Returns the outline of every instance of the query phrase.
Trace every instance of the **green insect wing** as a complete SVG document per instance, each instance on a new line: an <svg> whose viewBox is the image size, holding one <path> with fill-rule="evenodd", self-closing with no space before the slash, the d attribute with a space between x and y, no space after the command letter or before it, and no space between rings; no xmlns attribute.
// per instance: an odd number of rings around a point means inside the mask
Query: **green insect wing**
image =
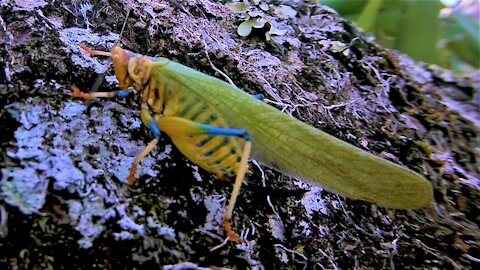
<svg viewBox="0 0 480 270"><path fill-rule="evenodd" d="M302 179L353 199L359 199L389 208L410 209L428 206L433 201L433 191L431 183L420 175L399 165L378 157L353 146L281 112L273 107L253 98L249 95L225 82L164 58L159 58L160 62L165 63L155 68L152 75L175 81L202 99L205 103L215 107L235 128L245 129L249 131L253 139L254 158L266 165L290 176Z"/></svg>

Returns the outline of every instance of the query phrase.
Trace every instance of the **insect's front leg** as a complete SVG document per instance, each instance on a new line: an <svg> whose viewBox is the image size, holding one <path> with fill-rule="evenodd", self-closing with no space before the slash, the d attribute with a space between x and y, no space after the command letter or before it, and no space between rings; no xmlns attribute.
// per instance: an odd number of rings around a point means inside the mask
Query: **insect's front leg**
<svg viewBox="0 0 480 270"><path fill-rule="evenodd" d="M248 131L241 129L221 128L195 122L179 117L163 117L158 122L160 129L169 135L169 136L174 138L178 136L193 135L231 136L243 138L246 141L243 147L242 154L236 174L235 184L230 198L229 203L223 222L224 227L230 240L235 241L241 240L241 238L234 232L230 223L233 211L233 209L246 173L248 166L247 162L250 156L252 139Z"/></svg>
<svg viewBox="0 0 480 270"><path fill-rule="evenodd" d="M123 90L108 92L101 92L87 93L80 91L80 89L74 85L72 87L73 92L73 96L76 97L88 100L99 98L107 98L120 97L124 98L129 96L130 92L129 90Z"/></svg>
<svg viewBox="0 0 480 270"><path fill-rule="evenodd" d="M129 176L127 178L128 184L132 185L135 181L135 176L137 168L139 164L145 157L148 153L152 151L157 144L161 134L160 130L151 115L147 104L142 104L141 113L141 118L143 123L150 129L154 136L154 138L143 150L135 159L130 170ZM103 92L85 93L80 91L76 86L72 86L73 96L89 100L99 98L127 97L131 94L129 90L123 90L108 92Z"/></svg>

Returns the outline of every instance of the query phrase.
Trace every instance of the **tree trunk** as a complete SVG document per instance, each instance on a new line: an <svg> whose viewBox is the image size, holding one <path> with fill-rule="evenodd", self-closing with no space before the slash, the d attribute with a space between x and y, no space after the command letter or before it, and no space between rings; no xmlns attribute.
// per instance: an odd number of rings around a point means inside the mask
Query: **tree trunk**
<svg viewBox="0 0 480 270"><path fill-rule="evenodd" d="M473 268L480 258L478 218L479 185L478 151L479 103L479 73L459 78L437 67L415 62L406 56L384 49L329 8L297 1L286 1L296 12L277 4L249 7L251 17L265 19L265 25L242 38L237 32L239 25L248 19L245 11L212 1L94 1L8 1L0 1L0 58L3 70L0 88L1 172L0 240L1 268L102 268L117 269L161 266L168 269L211 267L318 268ZM71 88L73 84L85 91L116 91L118 87L108 58L89 56L78 47L82 43L99 50L110 50L119 39L124 48L146 55L165 57L221 79L230 78L238 87L251 94L263 94L268 104L353 145L418 172L431 181L435 191L435 202L431 207L418 210L392 210L345 198L263 167L252 165L247 179L255 184L245 185L235 207L233 223L237 231L243 231L244 243L229 243L213 249L226 239L221 224L232 185L205 172L183 157L167 137L162 137L158 147L140 164L137 184L130 188L125 181L134 158L153 137L141 123L138 103L119 99L86 101L73 98ZM119 35L128 11L129 16L121 39Z"/></svg>

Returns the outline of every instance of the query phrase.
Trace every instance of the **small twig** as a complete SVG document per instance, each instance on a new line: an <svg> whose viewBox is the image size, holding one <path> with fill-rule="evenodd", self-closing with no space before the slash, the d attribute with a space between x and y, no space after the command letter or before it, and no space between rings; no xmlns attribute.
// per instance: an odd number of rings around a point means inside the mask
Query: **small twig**
<svg viewBox="0 0 480 270"><path fill-rule="evenodd" d="M276 101L268 99L264 99L263 101L268 104L269 103L274 104L280 107L282 107L281 111L287 113L292 117L291 110L289 110L287 111L287 108L292 107L293 107L293 105L284 103L281 101Z"/></svg>
<svg viewBox="0 0 480 270"><path fill-rule="evenodd" d="M211 269L209 268L199 267L198 265L190 262L181 262L174 265L165 265L161 268L164 269L170 270L185 269L193 269L204 270Z"/></svg>
<svg viewBox="0 0 480 270"><path fill-rule="evenodd" d="M211 238L216 239L220 241L222 240L222 238L216 234L213 233L204 229L196 229L195 231L199 232L208 236Z"/></svg>
<svg viewBox="0 0 480 270"><path fill-rule="evenodd" d="M70 13L70 14L76 17L76 14L66 7L64 6L61 7Z"/></svg>
<svg viewBox="0 0 480 270"><path fill-rule="evenodd" d="M270 195L267 195L267 201L269 205L274 213L278 218L280 221L281 219L279 213L276 211L271 201Z"/></svg>
<svg viewBox="0 0 480 270"><path fill-rule="evenodd" d="M3 205L0 205L0 238L3 238L7 236L8 234L8 214Z"/></svg>
<svg viewBox="0 0 480 270"><path fill-rule="evenodd" d="M229 237L228 237L223 241L224 242L210 249L210 251L213 251L218 249L226 245L229 241Z"/></svg>
<svg viewBox="0 0 480 270"><path fill-rule="evenodd" d="M279 247L285 250L286 251L291 252L293 256L294 255L297 255L303 258L304 260L303 264L304 263L306 264L308 262L308 258L304 255L301 253L291 249L289 249L284 246L280 244L277 244L273 245L277 248ZM292 257L294 260L300 263L302 263L302 262L295 260L294 257Z"/></svg>
<svg viewBox="0 0 480 270"><path fill-rule="evenodd" d="M258 167L261 172L262 179L262 183L263 187L266 187L265 178L265 173L258 162L254 160L252 160L252 163ZM279 214L275 209L275 208L272 203L270 195L267 195L267 202L272 209L273 213L277 216L280 221L281 219Z"/></svg>
<svg viewBox="0 0 480 270"><path fill-rule="evenodd" d="M398 248L397 243L399 240L399 238L395 238L391 243L387 243L383 244L381 244L389 249L388 251L390 262L390 268L393 270L395 270L394 256L398 255Z"/></svg>
<svg viewBox="0 0 480 270"><path fill-rule="evenodd" d="M42 10L38 9L36 12L40 18L41 18L46 22L48 22L44 25L46 25L48 29L49 27L49 30L55 29L56 28L54 23L43 14Z"/></svg>
<svg viewBox="0 0 480 270"><path fill-rule="evenodd" d="M232 80L223 72L214 65L209 56L208 51L208 46L206 42L204 41L203 41L205 48L205 53L208 60L212 68L213 69L224 77L229 83L235 87L237 87L236 86Z"/></svg>
<svg viewBox="0 0 480 270"><path fill-rule="evenodd" d="M256 160L252 160L251 162L260 170L262 179L262 183L264 187L266 187L265 178L265 173L261 166L260 165Z"/></svg>
<svg viewBox="0 0 480 270"><path fill-rule="evenodd" d="M269 95L275 99L276 100L272 102L275 103L275 102L283 104L282 106L285 110L285 105L284 107L286 101L291 101L288 99L282 99L278 94L273 91L276 88L272 87L272 86L268 80L262 77L260 78L265 85L264 84L264 89ZM264 99L264 103L266 100L267 99ZM293 105L288 105L291 106ZM291 116L291 113L290 114Z"/></svg>
<svg viewBox="0 0 480 270"><path fill-rule="evenodd" d="M256 231L256 228L253 222L249 219L250 220L248 220L251 225L252 229L252 236L255 235Z"/></svg>
<svg viewBox="0 0 480 270"><path fill-rule="evenodd" d="M472 256L468 254L464 254L465 257L470 260L477 263L480 263L480 259Z"/></svg>
<svg viewBox="0 0 480 270"><path fill-rule="evenodd" d="M357 99L353 99L355 100L351 100L347 102L344 102L340 103L327 106L323 105L321 105L324 109L329 110L336 108L343 107L354 103L357 102Z"/></svg>
<svg viewBox="0 0 480 270"><path fill-rule="evenodd" d="M2 27L4 32L7 32L6 24L5 23L2 16L0 14L0 24Z"/></svg>
<svg viewBox="0 0 480 270"><path fill-rule="evenodd" d="M340 205L342 208L347 218L350 222L352 224L353 224L356 229L363 232L369 236L373 236L372 234L368 232L364 229L355 223L350 216L346 210L343 205L343 202L338 194L336 194L338 200L341 202Z"/></svg>
<svg viewBox="0 0 480 270"><path fill-rule="evenodd" d="M88 4L80 4L80 12L84 19L84 21L86 24L87 30L90 29L91 24L92 25L89 21L87 14L88 11L93 7L92 5L87 3Z"/></svg>
<svg viewBox="0 0 480 270"><path fill-rule="evenodd" d="M332 265L334 269L338 270L339 269L332 258L332 257L325 253L322 249L318 249L319 252L323 254L322 255L328 259Z"/></svg>
<svg viewBox="0 0 480 270"><path fill-rule="evenodd" d="M462 269L462 267L450 258L449 257L444 255L441 251L436 250L426 245L420 240L416 239L416 243L423 247L429 253L440 259L448 261L451 265L457 269Z"/></svg>

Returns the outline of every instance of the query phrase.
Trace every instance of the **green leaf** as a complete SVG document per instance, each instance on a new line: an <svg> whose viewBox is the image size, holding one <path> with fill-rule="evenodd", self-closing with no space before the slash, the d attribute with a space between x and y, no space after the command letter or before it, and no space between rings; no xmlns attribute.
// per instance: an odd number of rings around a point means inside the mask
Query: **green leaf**
<svg viewBox="0 0 480 270"><path fill-rule="evenodd" d="M363 29L368 32L372 31L374 28L375 23L377 16L378 13L382 5L383 0L370 0L372 1L368 1L356 23L357 23L357 26Z"/></svg>
<svg viewBox="0 0 480 270"><path fill-rule="evenodd" d="M438 17L442 4L437 0L414 0L407 2L405 12L399 21L398 34L394 48L399 50L415 59L431 63L435 63L437 45L439 38L440 23Z"/></svg>
<svg viewBox="0 0 480 270"><path fill-rule="evenodd" d="M239 26L237 30L237 33L241 36L245 37L249 35L251 33L252 29L252 27L259 28L263 28L266 22L264 19L260 18L250 18L249 20L242 22Z"/></svg>
<svg viewBox="0 0 480 270"><path fill-rule="evenodd" d="M335 9L337 12L343 16L347 15L356 14L360 14L361 12L368 0L354 0L356 1L348 0L319 0L320 4L328 6L331 8Z"/></svg>
<svg viewBox="0 0 480 270"><path fill-rule="evenodd" d="M478 46L480 43L480 34L479 23L474 21L472 17L461 13L460 11L456 10L452 13L452 18L453 18L461 25L463 29L477 44Z"/></svg>

